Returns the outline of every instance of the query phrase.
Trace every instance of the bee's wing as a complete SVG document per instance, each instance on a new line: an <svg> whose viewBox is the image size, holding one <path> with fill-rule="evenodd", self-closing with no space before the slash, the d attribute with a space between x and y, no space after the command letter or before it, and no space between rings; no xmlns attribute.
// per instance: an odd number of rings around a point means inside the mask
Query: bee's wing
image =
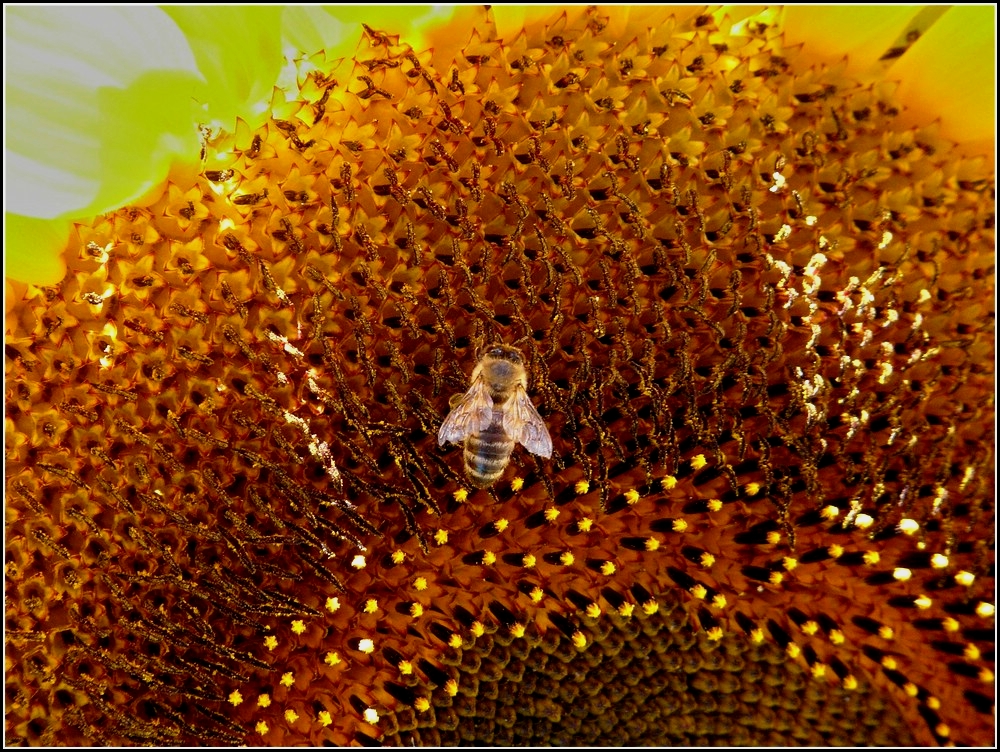
<svg viewBox="0 0 1000 752"><path fill-rule="evenodd" d="M543 420L530 400L524 388L518 385L509 399L503 405L503 427L506 433L511 439L525 447L529 452L542 457L551 457L553 447L551 438Z"/></svg>
<svg viewBox="0 0 1000 752"><path fill-rule="evenodd" d="M455 405L442 424L438 436L439 446L449 442L461 443L470 435L486 429L492 423L494 404L484 379L478 378Z"/></svg>

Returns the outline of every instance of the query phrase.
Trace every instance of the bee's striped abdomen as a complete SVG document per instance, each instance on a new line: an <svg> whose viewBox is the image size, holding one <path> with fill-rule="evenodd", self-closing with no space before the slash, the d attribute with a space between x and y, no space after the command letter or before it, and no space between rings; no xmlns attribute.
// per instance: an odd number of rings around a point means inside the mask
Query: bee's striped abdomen
<svg viewBox="0 0 1000 752"><path fill-rule="evenodd" d="M466 473L472 484L478 488L484 488L493 484L502 474L508 463L516 442L507 437L502 425L502 417L495 413L493 422L486 429L468 436L464 444L464 458Z"/></svg>

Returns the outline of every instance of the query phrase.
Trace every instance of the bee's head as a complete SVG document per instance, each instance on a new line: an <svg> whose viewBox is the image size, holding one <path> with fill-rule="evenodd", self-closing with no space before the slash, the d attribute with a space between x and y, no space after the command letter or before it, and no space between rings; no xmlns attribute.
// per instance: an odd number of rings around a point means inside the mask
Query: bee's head
<svg viewBox="0 0 1000 752"><path fill-rule="evenodd" d="M523 365L524 361L523 356L519 350L513 347L505 345L492 345L484 352L484 357L488 357L513 363Z"/></svg>

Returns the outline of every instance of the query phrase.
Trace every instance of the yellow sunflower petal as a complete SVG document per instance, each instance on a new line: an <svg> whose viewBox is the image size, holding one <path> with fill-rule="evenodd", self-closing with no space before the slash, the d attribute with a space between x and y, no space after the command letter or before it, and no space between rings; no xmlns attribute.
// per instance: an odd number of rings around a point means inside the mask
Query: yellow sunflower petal
<svg viewBox="0 0 1000 752"><path fill-rule="evenodd" d="M347 39L352 42L350 52L357 46L360 31L364 23L374 30L394 34L405 34L407 43L419 51L424 44L423 36L427 31L442 27L455 13L456 8L437 6L387 6L382 8L367 6L335 6L324 6L326 12L344 26L347 32Z"/></svg>
<svg viewBox="0 0 1000 752"><path fill-rule="evenodd" d="M339 19L321 7L315 6L291 6L285 8L282 15L282 41L285 48L308 54L322 50L329 61L348 56L356 49L360 35L361 26L348 24Z"/></svg>
<svg viewBox="0 0 1000 752"><path fill-rule="evenodd" d="M426 32L440 27L454 14L456 8L439 6L395 6L383 8L358 6L293 6L284 8L281 18L282 43L286 59L293 60L300 55L311 55L321 50L326 61L333 62L341 58L348 69L341 74L347 76L354 64L352 57L364 41L366 25L371 31L369 42L377 42L379 33L403 38L418 51L427 47Z"/></svg>
<svg viewBox="0 0 1000 752"><path fill-rule="evenodd" d="M908 103L907 117L913 124L940 117L943 135L962 144L967 154L990 154L995 147L995 42L996 15L995 6L959 7L951 8L921 36L891 69L889 77L900 80L899 97Z"/></svg>
<svg viewBox="0 0 1000 752"><path fill-rule="evenodd" d="M17 279L30 280L39 285L51 285L57 283L65 272L65 265L62 259L62 251L67 239L70 224L68 220L54 219L44 219L9 213L4 216L4 255L6 274ZM4 300L8 311L21 297L12 295L9 287Z"/></svg>
<svg viewBox="0 0 1000 752"><path fill-rule="evenodd" d="M165 14L154 8L19 8L10 9L7 18L8 72L7 95L7 181L17 189L7 192L7 210L22 217L45 219L90 215L113 209L137 197L164 177L171 160L197 152L198 136L190 112L191 92L202 84L185 38ZM51 234L59 225L23 221L7 215L6 249L9 276L40 283L52 283L62 266L58 256L42 258L60 246Z"/></svg>
<svg viewBox="0 0 1000 752"><path fill-rule="evenodd" d="M8 194L8 209L25 215L50 218L96 206L102 193L111 204L96 207L97 211L114 208L135 195L131 175L148 173L149 137L140 140L143 151L133 151L135 131L156 123L156 135L168 131L177 123L155 119L168 110L185 108L191 84L198 80L193 57L183 35L163 13L154 8L11 8L8 18L8 181L19 189ZM112 151L120 155L115 164L107 163Z"/></svg>
<svg viewBox="0 0 1000 752"><path fill-rule="evenodd" d="M836 7L788 6L783 10L782 29L787 46L801 45L800 52L814 62L846 61L846 74L872 80L899 81L898 98L908 106L902 116L905 124L914 125L940 120L942 135L962 144L962 151L968 155L993 153L995 136L995 72L994 61L996 19L994 6L957 7L875 6L840 6Z"/></svg>
<svg viewBox="0 0 1000 752"><path fill-rule="evenodd" d="M920 12L920 8L913 6L807 6L793 5L784 8L783 29L785 42L789 46L803 44L803 53L813 60L838 61L846 57L850 75L857 75L869 72L877 61L893 46L902 31Z"/></svg>
<svg viewBox="0 0 1000 752"><path fill-rule="evenodd" d="M491 8L499 36L503 38L512 38L522 31L526 23L533 22L550 17L554 18L562 11L574 12L576 9L582 12L583 8L577 9L571 8L565 9L558 6L533 6L502 5Z"/></svg>
<svg viewBox="0 0 1000 752"><path fill-rule="evenodd" d="M191 44L198 67L207 80L207 94L202 104L207 107L208 122L218 122L230 129L237 116L246 116L248 106L261 114L270 99L272 88L284 63L281 47L281 8L273 6L231 7L167 6L165 10L181 29Z"/></svg>

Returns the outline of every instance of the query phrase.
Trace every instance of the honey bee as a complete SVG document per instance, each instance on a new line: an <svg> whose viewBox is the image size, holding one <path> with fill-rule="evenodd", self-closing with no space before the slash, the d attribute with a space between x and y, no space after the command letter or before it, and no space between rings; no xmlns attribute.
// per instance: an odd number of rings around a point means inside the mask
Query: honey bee
<svg viewBox="0 0 1000 752"><path fill-rule="evenodd" d="M521 352L510 346L498 345L490 348L480 360L472 373L470 387L464 395L452 399L452 409L439 430L438 443L464 443L464 460L466 475L476 488L485 488L496 482L508 464L515 445L519 443L532 453L545 458L551 457L553 447L551 438L543 421L527 394L527 373Z"/></svg>

